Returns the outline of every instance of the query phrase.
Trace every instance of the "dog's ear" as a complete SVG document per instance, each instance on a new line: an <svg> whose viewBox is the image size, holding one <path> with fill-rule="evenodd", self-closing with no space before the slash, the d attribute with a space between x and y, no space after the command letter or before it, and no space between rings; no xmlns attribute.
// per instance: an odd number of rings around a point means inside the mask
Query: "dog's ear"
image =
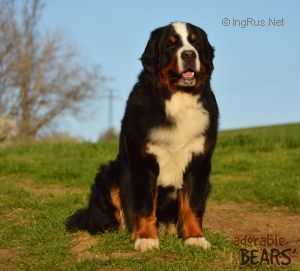
<svg viewBox="0 0 300 271"><path fill-rule="evenodd" d="M153 31L152 32L149 39L145 49L140 59L145 70L151 73L153 73L157 70L158 64L159 54L159 50L158 45L160 37L160 29L157 29Z"/></svg>
<svg viewBox="0 0 300 271"><path fill-rule="evenodd" d="M214 50L213 46L209 43L207 35L204 31L201 31L202 46L203 54L203 59L204 63L208 68L210 73L211 72L212 72L214 68L213 62L214 54Z"/></svg>

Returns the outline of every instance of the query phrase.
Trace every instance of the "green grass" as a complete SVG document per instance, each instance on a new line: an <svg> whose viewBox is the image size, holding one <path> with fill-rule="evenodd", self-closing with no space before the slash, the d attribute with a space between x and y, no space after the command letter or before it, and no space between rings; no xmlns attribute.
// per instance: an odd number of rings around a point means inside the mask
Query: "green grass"
<svg viewBox="0 0 300 271"><path fill-rule="evenodd" d="M236 257L237 249L221 235L207 232L214 249L206 252L183 246L181 241L171 236L161 237L161 250L142 254L134 252L132 242L128 233L107 233L96 237L97 241L86 251L94 256L78 262L71 249L76 236L65 232L64 221L74 210L86 204L89 188L99 165L115 157L117 146L116 142L108 144L74 143L39 143L29 145L19 144L0 147L0 270L160 270L239 270ZM210 200L219 201L253 202L263 206L286 206L293 212L300 212L300 124L221 132L213 163L213 189ZM1 250L8 250L13 256L1 265ZM262 270L277 270L273 267L270 269L262 267ZM290 267L285 270L297 270Z"/></svg>
<svg viewBox="0 0 300 271"><path fill-rule="evenodd" d="M214 189L211 197L216 200L248 201L254 202L270 206L285 206L294 211L300 211L300 124L292 124L278 126L256 128L232 131L228 131L221 133L219 143L214 157L213 168L213 175L212 180L214 184Z"/></svg>

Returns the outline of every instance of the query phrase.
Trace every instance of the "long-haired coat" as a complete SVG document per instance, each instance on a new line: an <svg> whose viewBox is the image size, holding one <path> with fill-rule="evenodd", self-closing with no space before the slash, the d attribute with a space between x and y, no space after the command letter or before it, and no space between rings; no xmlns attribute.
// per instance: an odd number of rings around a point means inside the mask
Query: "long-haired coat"
<svg viewBox="0 0 300 271"><path fill-rule="evenodd" d="M79 210L68 219L66 225L69 230L86 229L92 234L109 230L126 228L133 233L135 250L144 251L159 247L158 226L163 225L169 229L175 229L186 245L192 245L208 249L210 244L203 235L203 217L207 198L210 188L209 177L211 169L211 161L217 138L218 120L218 107L210 85L213 63L214 51L208 40L205 32L200 28L188 23L176 22L156 29L152 32L141 59L143 68L134 87L129 96L121 127L118 155L115 160L101 167L95 179L87 208Z"/></svg>

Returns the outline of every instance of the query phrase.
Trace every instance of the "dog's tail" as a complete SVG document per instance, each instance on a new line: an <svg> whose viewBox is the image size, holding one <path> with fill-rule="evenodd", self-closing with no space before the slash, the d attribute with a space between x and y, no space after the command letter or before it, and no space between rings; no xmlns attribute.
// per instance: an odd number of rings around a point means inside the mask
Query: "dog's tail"
<svg viewBox="0 0 300 271"><path fill-rule="evenodd" d="M120 219L121 205L119 195L119 180L120 170L119 161L115 160L100 168L96 176L95 181L91 188L91 192L88 207L83 209L78 210L68 218L65 225L68 231L85 230L92 234L116 229L120 227Z"/></svg>

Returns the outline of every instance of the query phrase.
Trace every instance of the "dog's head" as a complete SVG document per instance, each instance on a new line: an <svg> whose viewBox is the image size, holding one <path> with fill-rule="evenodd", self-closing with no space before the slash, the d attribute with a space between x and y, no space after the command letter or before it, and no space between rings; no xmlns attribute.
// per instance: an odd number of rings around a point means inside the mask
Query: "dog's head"
<svg viewBox="0 0 300 271"><path fill-rule="evenodd" d="M159 28L152 32L144 52L141 58L142 63L145 71L157 77L160 83L171 91L181 90L190 91L201 90L201 86L204 86L210 78L213 68L214 49L210 44L207 38L205 31L200 28L188 23L180 22L176 22Z"/></svg>

